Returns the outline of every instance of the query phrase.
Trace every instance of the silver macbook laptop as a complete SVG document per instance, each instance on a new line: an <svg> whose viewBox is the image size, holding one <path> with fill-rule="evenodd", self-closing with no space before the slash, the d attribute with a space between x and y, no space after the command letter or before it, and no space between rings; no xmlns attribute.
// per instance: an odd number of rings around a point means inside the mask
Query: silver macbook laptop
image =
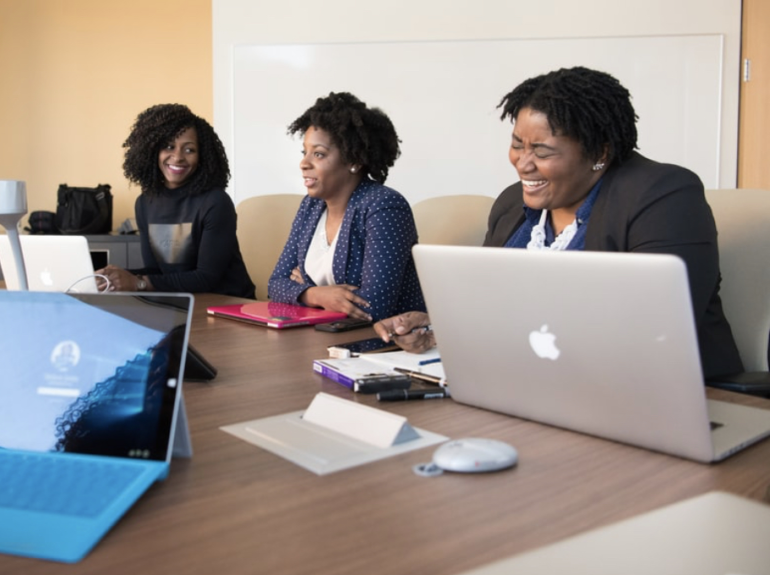
<svg viewBox="0 0 770 575"><path fill-rule="evenodd" d="M418 245L412 249L452 396L456 401L703 462L717 461L770 434L770 411L706 399L685 265L677 256L664 255L586 252L535 252L519 249Z"/></svg>
<svg viewBox="0 0 770 575"><path fill-rule="evenodd" d="M3 367L0 409L0 552L68 562L79 561L154 482L166 478L172 455L191 456L191 450L181 390L192 305L190 294L72 294L0 290L0 315L6 336L0 349L0 363Z"/></svg>
<svg viewBox="0 0 770 575"><path fill-rule="evenodd" d="M19 236L27 274L29 291L48 291L92 293L98 292L91 255L86 238L82 236L44 235ZM0 234L0 264L7 290L19 290L19 280L8 236Z"/></svg>
<svg viewBox="0 0 770 575"><path fill-rule="evenodd" d="M723 492L711 492L646 513L642 515L470 571L463 575L542 575L546 574L601 575L770 575L770 548L767 544L767 535L770 531L770 506Z"/></svg>

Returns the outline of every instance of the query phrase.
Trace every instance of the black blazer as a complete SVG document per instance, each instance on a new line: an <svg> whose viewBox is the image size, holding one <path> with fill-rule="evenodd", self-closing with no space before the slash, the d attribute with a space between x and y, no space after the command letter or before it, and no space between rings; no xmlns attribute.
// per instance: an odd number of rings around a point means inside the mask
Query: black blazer
<svg viewBox="0 0 770 575"><path fill-rule="evenodd" d="M612 165L605 175L588 223L585 244L585 250L600 251L663 253L678 255L686 262L705 378L741 372L743 367L718 295L720 280L716 225L705 198L703 184L693 172L679 166L658 163L635 153L621 165ZM484 246L502 246L525 219L521 183L517 182L503 191L492 206Z"/></svg>

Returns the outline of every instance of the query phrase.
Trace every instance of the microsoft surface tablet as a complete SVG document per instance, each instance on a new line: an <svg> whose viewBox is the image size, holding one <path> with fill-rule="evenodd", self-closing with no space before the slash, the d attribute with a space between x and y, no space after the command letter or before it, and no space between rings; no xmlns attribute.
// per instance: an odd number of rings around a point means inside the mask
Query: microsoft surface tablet
<svg viewBox="0 0 770 575"><path fill-rule="evenodd" d="M190 445L181 393L192 300L189 294L73 294L0 290L0 312L4 327L11 335L0 348L0 364L3 368L0 430L0 552L68 562L80 560L153 483L167 476L172 454L190 456Z"/></svg>

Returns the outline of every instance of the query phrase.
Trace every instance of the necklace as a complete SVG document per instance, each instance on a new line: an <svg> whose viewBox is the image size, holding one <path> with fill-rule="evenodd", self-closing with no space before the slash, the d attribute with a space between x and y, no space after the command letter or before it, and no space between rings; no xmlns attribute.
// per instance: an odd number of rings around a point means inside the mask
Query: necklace
<svg viewBox="0 0 770 575"><path fill-rule="evenodd" d="M545 226L547 219L548 210L543 208L539 222L532 228L530 240L526 247L533 250L544 250L561 251L565 250L577 232L578 227L577 220L573 220L556 238L550 246L545 247Z"/></svg>

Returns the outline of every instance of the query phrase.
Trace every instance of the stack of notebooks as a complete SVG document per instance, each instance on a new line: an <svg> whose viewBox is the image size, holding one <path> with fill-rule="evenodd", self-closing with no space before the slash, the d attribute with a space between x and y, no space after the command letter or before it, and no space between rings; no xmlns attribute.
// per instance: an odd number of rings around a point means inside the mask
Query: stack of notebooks
<svg viewBox="0 0 770 575"><path fill-rule="evenodd" d="M438 351L434 349L422 354L416 354L400 351L382 353L362 354L358 357L342 359L332 358L314 360L313 367L314 371L357 392L364 393L377 393L386 389L408 389L413 378L437 385L446 386L446 379Z"/></svg>

